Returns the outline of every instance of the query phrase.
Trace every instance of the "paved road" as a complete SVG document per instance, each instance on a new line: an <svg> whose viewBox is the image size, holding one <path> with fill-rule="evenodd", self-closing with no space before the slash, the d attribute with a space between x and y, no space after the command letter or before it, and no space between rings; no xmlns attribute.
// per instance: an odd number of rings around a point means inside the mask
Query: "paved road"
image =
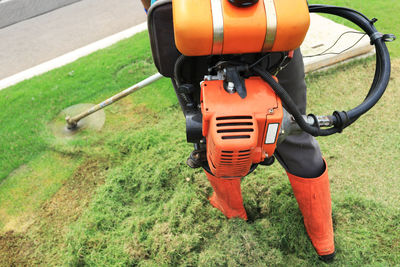
<svg viewBox="0 0 400 267"><path fill-rule="evenodd" d="M74 50L143 22L147 19L139 0L84 0L74 4L64 7L43 15L0 29L0 79L2 79Z"/></svg>

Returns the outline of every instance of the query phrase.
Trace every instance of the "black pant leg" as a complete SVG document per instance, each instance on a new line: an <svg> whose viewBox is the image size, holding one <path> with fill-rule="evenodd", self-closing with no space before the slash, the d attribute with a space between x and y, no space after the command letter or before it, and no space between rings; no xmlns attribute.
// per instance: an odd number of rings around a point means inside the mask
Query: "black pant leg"
<svg viewBox="0 0 400 267"><path fill-rule="evenodd" d="M280 163L289 173L306 178L312 178L319 177L325 169L325 166L318 143L313 136L304 132L302 134L289 136L276 148L275 156ZM279 82L285 89L297 105L301 113L305 115L307 100L306 102L307 90L305 80L304 65L300 49L296 49L294 56L288 66L277 75Z"/></svg>

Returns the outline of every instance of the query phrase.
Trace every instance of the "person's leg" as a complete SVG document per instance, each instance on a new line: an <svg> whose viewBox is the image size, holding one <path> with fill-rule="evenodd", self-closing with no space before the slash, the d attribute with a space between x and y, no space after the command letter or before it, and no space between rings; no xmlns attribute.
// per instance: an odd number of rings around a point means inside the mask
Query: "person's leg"
<svg viewBox="0 0 400 267"><path fill-rule="evenodd" d="M289 136L280 144L278 146L275 152L275 156L282 166L290 173L303 177L311 178L320 176L324 172L325 166L318 143L313 136L303 132L302 134ZM280 72L277 77L281 85L288 93L296 104L302 114L306 114L306 92L307 88L305 82L304 66L300 50L298 48L295 52L292 60L287 67Z"/></svg>
<svg viewBox="0 0 400 267"><path fill-rule="evenodd" d="M315 138L306 133L301 133L303 134L290 136L277 147L275 156L287 172L295 196L304 219L304 223L308 234L317 253L324 260L329 260L333 258L335 253L333 230L331 212L331 202L328 173L326 162L323 160L319 146ZM300 50L296 50L293 60L284 70L279 73L278 78L279 82L289 94L297 105L301 113L305 114L306 110L306 86L304 78L304 66Z"/></svg>

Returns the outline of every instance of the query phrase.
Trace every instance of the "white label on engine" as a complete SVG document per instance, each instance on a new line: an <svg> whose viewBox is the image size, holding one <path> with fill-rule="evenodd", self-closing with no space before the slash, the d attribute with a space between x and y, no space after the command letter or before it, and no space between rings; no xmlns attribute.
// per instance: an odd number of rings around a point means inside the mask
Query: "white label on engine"
<svg viewBox="0 0 400 267"><path fill-rule="evenodd" d="M274 144L276 140L278 130L279 126L279 123L272 123L268 124L267 134L266 135L265 144Z"/></svg>

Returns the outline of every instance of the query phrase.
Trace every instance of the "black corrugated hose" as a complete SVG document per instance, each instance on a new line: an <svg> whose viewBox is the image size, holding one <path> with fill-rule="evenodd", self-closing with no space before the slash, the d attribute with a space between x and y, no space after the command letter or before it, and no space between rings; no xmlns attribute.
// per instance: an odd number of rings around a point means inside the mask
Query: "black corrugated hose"
<svg viewBox="0 0 400 267"><path fill-rule="evenodd" d="M382 96L386 89L390 78L391 66L389 53L385 43L386 42L395 40L395 36L391 34L380 34L374 26L376 19L369 20L366 16L359 12L348 8L325 5L309 5L309 9L310 13L324 13L339 16L348 20L357 25L368 34L371 40L371 44L375 45L376 53L376 67L374 79L370 89L366 97L362 103L356 107L348 111L334 112L330 117L333 122L334 127L326 129L320 129L318 125L312 125L307 124L293 101L284 89L273 78L268 72L256 66L251 69L262 77L265 81L269 83L285 105L289 113L291 113L302 130L314 136L325 136L340 132L345 128L353 123L361 116L371 109L379 100Z"/></svg>

